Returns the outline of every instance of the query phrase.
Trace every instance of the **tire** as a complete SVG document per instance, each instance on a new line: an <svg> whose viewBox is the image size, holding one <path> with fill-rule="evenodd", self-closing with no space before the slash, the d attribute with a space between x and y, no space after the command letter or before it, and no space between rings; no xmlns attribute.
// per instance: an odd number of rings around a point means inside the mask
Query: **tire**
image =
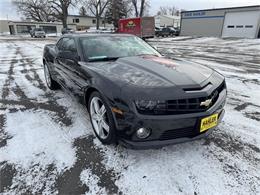
<svg viewBox="0 0 260 195"><path fill-rule="evenodd" d="M88 108L90 119L94 132L96 136L102 143L106 145L115 144L116 142L115 124L111 110L104 98L103 98L99 92L95 91L90 95L90 97L88 103ZM99 116L95 116L97 112L96 111L95 102L98 102L99 109ZM101 108L105 108L105 111L102 117L100 114L102 113ZM104 127L105 126L101 124L104 122L106 123L106 128L108 128L108 132ZM99 117L100 122L98 123L96 119L94 118L98 118ZM101 127L101 132L97 129Z"/></svg>
<svg viewBox="0 0 260 195"><path fill-rule="evenodd" d="M60 85L54 80L52 78L51 74L47 65L47 64L44 63L44 72L46 83L49 89L54 90L60 89Z"/></svg>

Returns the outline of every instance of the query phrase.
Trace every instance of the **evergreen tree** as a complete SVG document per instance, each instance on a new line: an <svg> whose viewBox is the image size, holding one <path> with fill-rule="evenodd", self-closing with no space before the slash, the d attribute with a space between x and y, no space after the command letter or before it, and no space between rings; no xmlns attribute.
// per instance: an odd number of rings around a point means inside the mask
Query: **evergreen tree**
<svg viewBox="0 0 260 195"><path fill-rule="evenodd" d="M112 23L114 26L114 27L118 28L118 23L119 19L124 18L130 17L129 16L132 10L132 6L130 1L128 0L111 0L109 3L108 8L106 12L106 13L105 17L108 23Z"/></svg>

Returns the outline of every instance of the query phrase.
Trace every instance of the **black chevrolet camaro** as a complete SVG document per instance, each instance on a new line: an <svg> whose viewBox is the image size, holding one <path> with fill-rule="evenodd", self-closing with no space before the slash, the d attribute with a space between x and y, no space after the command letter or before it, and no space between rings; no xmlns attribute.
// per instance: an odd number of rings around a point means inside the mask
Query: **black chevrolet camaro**
<svg viewBox="0 0 260 195"><path fill-rule="evenodd" d="M61 37L55 45L46 45L44 49L43 60L46 81L49 88L53 90L63 87L70 91L82 101L87 107L95 134L102 143L107 144L119 142L127 146L135 148L149 148L193 140L208 135L219 124L223 117L227 91L224 77L217 72L207 67L194 63L184 61L167 59L152 47L140 38L131 35L113 34L71 34Z"/></svg>

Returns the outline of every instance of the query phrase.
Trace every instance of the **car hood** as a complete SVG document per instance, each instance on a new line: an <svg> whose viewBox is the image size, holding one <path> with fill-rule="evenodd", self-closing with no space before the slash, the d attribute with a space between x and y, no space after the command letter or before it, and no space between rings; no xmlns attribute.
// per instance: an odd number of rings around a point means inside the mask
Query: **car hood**
<svg viewBox="0 0 260 195"><path fill-rule="evenodd" d="M129 57L119 58L118 60L109 62L102 62L90 63L90 68L95 69L95 72L98 72L104 76L108 77L113 80L120 81L125 84L131 85L135 85L141 87L162 87L181 86L186 87L196 86L196 87L208 79L213 72L213 70L204 66L194 63L168 59L163 57L149 56L140 56L136 57Z"/></svg>

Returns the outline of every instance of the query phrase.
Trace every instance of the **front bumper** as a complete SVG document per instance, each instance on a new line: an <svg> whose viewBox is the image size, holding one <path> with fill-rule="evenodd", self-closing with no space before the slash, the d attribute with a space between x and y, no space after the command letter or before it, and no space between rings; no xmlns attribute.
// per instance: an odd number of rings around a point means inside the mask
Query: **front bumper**
<svg viewBox="0 0 260 195"><path fill-rule="evenodd" d="M205 112L188 114L159 116L153 115L143 115L136 113L132 116L129 116L123 119L119 118L116 119L116 124L118 131L119 142L123 145L130 148L141 149L156 148L168 145L173 144L184 142L191 141L204 137L211 133L215 127L206 131L207 132L200 133L199 128L201 119L209 116L218 112L219 116L218 123L220 123L225 113L224 107L226 99L227 93L226 89L219 94L219 98L213 106ZM147 128L152 131L151 135L147 138L142 140L136 136L136 130L142 127Z"/></svg>
<svg viewBox="0 0 260 195"><path fill-rule="evenodd" d="M165 146L170 145L187 142L192 141L203 138L209 135L213 131L215 127L213 128L212 128L203 133L196 133L196 135L191 137L182 137L174 139L164 140L160 140L142 141L132 141L124 139L120 139L119 142L126 147L136 149L144 149L159 148ZM225 110L222 110L220 114L218 123L220 123L224 116ZM194 128L194 131L198 131L198 128ZM181 131L183 129L175 129L176 131L180 130Z"/></svg>

